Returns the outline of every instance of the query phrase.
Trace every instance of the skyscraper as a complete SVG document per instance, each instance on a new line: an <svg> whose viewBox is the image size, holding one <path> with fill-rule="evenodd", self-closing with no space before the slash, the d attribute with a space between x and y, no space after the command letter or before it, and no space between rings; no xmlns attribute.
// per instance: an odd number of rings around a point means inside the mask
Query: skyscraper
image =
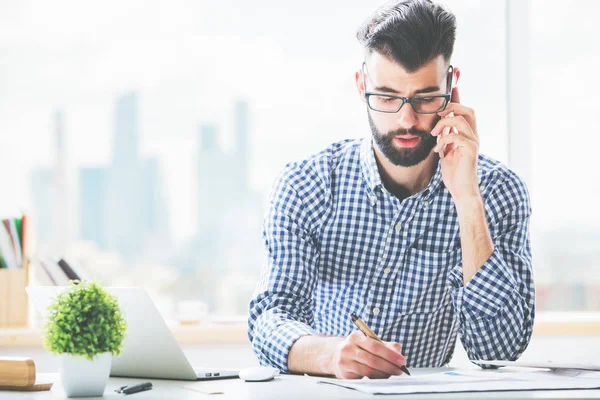
<svg viewBox="0 0 600 400"><path fill-rule="evenodd" d="M55 148L53 167L48 168L44 167L34 169L31 173L30 178L31 191L33 198L33 222L35 227L36 237L40 244L39 250L60 256L66 249L71 239L70 234L70 223L71 217L70 213L67 177L67 143L65 128L64 114L62 110L55 110L52 124Z"/></svg>
<svg viewBox="0 0 600 400"><path fill-rule="evenodd" d="M71 241L71 234L70 229L71 217L70 213L67 172L67 165L68 159L64 115L63 110L56 110L54 116L55 144L55 182L53 219L54 227L53 244L58 254L63 253Z"/></svg>
<svg viewBox="0 0 600 400"><path fill-rule="evenodd" d="M79 217L80 225L80 239L93 241L102 249L106 249L107 240L106 231L106 191L108 180L108 169L103 167L88 167L79 169L80 207L80 213Z"/></svg>
<svg viewBox="0 0 600 400"><path fill-rule="evenodd" d="M118 97L115 110L115 117L113 155L109 171L107 190L107 246L109 250L114 251L121 255L126 262L132 262L142 250L144 226L143 218L142 173L139 151L138 124L138 95L132 92Z"/></svg>
<svg viewBox="0 0 600 400"><path fill-rule="evenodd" d="M197 212L198 232L205 240L214 241L223 218L229 199L229 193L227 193L227 189L230 178L228 176L228 167L223 154L218 145L216 126L210 125L204 125L200 127L199 137L198 160Z"/></svg>
<svg viewBox="0 0 600 400"><path fill-rule="evenodd" d="M51 242L55 231L54 226L53 206L55 197L55 170L51 168L41 167L32 170L30 176L30 185L33 202L32 219L35 235L35 239L38 244L38 249L42 252L53 247Z"/></svg>
<svg viewBox="0 0 600 400"><path fill-rule="evenodd" d="M237 194L242 197L246 197L248 190L249 168L249 117L248 102L244 100L237 100L234 104L234 153L233 151L234 166L233 185Z"/></svg>
<svg viewBox="0 0 600 400"><path fill-rule="evenodd" d="M160 165L158 157L151 157L143 160L142 165L142 177L141 177L143 193L142 194L143 201L140 205L143 212L142 219L145 244L145 248L152 248L163 247L169 244L170 238L170 228L163 180L160 171Z"/></svg>
<svg viewBox="0 0 600 400"><path fill-rule="evenodd" d="M234 142L233 151L228 154L221 150L218 141L217 129L211 125L201 126L199 137L200 141L198 152L198 233L195 245L188 250L195 253L197 280L211 307L221 312L232 313L244 312L254 286L253 280L261 266L263 256L260 229L262 214L260 196L250 190L248 182L249 152L248 103L239 99L234 105L233 120L234 131L233 136ZM234 291L236 300L231 300Z"/></svg>

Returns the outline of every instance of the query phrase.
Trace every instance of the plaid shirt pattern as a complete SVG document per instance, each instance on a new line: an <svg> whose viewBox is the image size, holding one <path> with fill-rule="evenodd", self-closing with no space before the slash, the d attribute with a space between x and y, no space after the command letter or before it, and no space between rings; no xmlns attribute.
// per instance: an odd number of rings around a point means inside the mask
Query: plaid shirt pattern
<svg viewBox="0 0 600 400"><path fill-rule="evenodd" d="M516 360L527 346L532 332L534 316L534 292L529 234L531 208L527 188L517 175L502 164L483 155L478 156L478 173L481 193L485 203L486 217L496 250L465 286L462 281L462 258L458 219L452 198L442 181L441 164L424 190L401 201L386 190L381 181L370 138L340 141L302 161L288 164L277 179L271 194L263 228L263 235L268 260L249 306L248 335L260 363L287 371L287 355L293 343L303 335L349 335L355 328L349 316L353 312L360 316L382 340L401 342L408 367L438 367L450 362L458 334L470 358L476 360L495 359Z"/></svg>

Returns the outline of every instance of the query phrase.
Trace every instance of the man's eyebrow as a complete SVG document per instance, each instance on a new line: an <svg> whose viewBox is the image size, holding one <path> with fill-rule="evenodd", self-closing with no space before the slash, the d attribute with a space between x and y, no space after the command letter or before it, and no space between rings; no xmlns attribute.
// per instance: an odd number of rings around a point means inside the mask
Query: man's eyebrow
<svg viewBox="0 0 600 400"><path fill-rule="evenodd" d="M419 94L430 93L435 92L440 90L441 89L437 86L431 86L421 89L415 91L415 94ZM386 86L379 86L374 89L378 92L396 94L399 92L394 89Z"/></svg>
<svg viewBox="0 0 600 400"><path fill-rule="evenodd" d="M431 86L415 91L415 94L429 93L438 91L441 89L437 86Z"/></svg>

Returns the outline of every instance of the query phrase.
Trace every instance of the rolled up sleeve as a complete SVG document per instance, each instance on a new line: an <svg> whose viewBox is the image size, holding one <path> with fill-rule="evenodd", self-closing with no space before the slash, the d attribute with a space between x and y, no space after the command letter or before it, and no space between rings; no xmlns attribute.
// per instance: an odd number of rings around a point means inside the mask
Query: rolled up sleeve
<svg viewBox="0 0 600 400"><path fill-rule="evenodd" d="M455 266L450 272L448 279L451 296L459 326L459 333L464 347L471 360L516 360L526 348L530 340L533 329L534 317L534 289L529 231L529 223L531 212L528 192L525 185L515 174L494 192L486 202L486 211L495 247L494 252L472 278L463 287L462 265ZM478 362L484 368L490 366Z"/></svg>
<svg viewBox="0 0 600 400"><path fill-rule="evenodd" d="M313 302L312 297L316 282L316 269L319 257L311 228L315 224L311 219L315 214L314 209L308 210L309 205L302 201L289 176L283 175L277 181L270 197L269 206L263 227L263 237L267 252L267 263L249 306L248 334L254 352L261 364L273 366L287 373L287 356L295 341L302 336L314 334Z"/></svg>

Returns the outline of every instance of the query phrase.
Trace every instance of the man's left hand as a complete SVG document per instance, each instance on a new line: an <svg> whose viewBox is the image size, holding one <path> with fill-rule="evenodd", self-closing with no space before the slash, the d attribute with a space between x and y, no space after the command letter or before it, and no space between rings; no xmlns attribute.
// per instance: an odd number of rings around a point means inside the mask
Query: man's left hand
<svg viewBox="0 0 600 400"><path fill-rule="evenodd" d="M479 137L477 132L475 115L474 110L461 104L457 86L452 91L451 102L447 105L446 109L438 114L442 117L430 133L434 136L440 135L445 127L450 127L450 134L442 136L433 151L440 153L442 166L442 177L445 185L455 201L480 196L477 171L479 148ZM455 113L453 117L445 117L451 112ZM443 157L439 151L443 150Z"/></svg>

